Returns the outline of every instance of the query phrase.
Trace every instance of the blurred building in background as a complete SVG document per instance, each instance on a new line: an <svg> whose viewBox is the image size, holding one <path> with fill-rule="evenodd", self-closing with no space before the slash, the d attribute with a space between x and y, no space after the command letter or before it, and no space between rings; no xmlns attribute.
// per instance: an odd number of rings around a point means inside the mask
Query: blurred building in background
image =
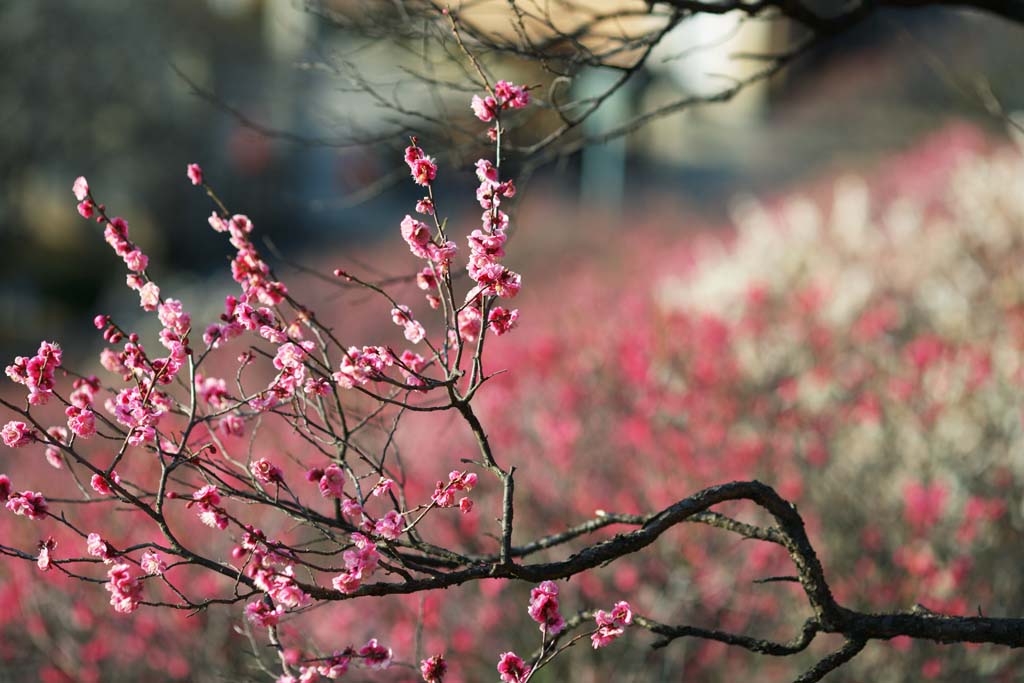
<svg viewBox="0 0 1024 683"><path fill-rule="evenodd" d="M225 262L225 246L206 226L209 201L186 185L184 165L199 161L233 210L252 215L263 233L293 252L389 233L401 212L394 202L411 198L412 189L386 189L395 165L389 153L405 141L393 131L416 130L418 119L379 102L358 81L377 83L382 93L402 97L400 75L411 59L399 43L347 33L323 18L333 12L358 11L366 3L328 2L309 7L291 0L212 0L184 3L139 3L128 0L17 0L0 5L0 150L0 351L6 358L32 348L40 331L66 342L81 341L95 312L135 311L119 270L98 233L75 214L69 186L76 175L87 175L100 198L131 223L133 234L147 249L167 285L209 292L208 277ZM1023 52L1010 27L992 19L927 11L869 22L822 52L793 65L781 79L748 90L730 104L687 111L660 119L619 141L589 149L566 165L542 171L568 202L577 202L581 187L602 189L583 198L626 211L634 187L654 188L685 200L713 216L722 214L727 199L738 191L765 191L813 174L838 158L865 162L955 118L972 118L984 126L998 127L979 101L979 89L993 91L1008 109L1021 106L1022 93L1010 90ZM736 53L768 53L784 39L770 22L737 23L725 16L689 22L666 37L648 67L588 125L595 134L626 117L687 94L711 91L758 68L756 60L737 58ZM410 89L408 98L442 119L467 115L464 92L440 102ZM193 308L214 316L222 303L211 295ZM578 80L578 91L609 77L596 71ZM456 192L470 186L470 174L451 172ZM509 23L497 12L488 21Z"/></svg>

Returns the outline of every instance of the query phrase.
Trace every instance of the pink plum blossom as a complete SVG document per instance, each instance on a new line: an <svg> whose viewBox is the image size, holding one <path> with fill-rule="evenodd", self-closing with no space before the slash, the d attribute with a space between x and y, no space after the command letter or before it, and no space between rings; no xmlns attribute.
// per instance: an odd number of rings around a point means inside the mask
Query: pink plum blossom
<svg viewBox="0 0 1024 683"><path fill-rule="evenodd" d="M500 675L500 680L504 683L524 683L529 676L531 669L521 658L513 652L505 652L500 655L497 669Z"/></svg>
<svg viewBox="0 0 1024 683"><path fill-rule="evenodd" d="M363 665L372 670L383 670L390 667L392 659L392 650L383 646L378 643L377 639L372 639L359 649L357 654L363 659Z"/></svg>
<svg viewBox="0 0 1024 683"><path fill-rule="evenodd" d="M33 520L40 520L45 518L48 508L47 502L41 493L25 490L20 493L9 495L6 505L7 509L20 516L25 516Z"/></svg>
<svg viewBox="0 0 1024 683"><path fill-rule="evenodd" d="M36 441L38 437L34 431L26 423L12 420L5 424L0 432L5 445L11 448L18 448L26 446Z"/></svg>
<svg viewBox="0 0 1024 683"><path fill-rule="evenodd" d="M421 661L420 666L421 677L425 683L443 683L443 679L447 672L447 663L442 655L434 655Z"/></svg>

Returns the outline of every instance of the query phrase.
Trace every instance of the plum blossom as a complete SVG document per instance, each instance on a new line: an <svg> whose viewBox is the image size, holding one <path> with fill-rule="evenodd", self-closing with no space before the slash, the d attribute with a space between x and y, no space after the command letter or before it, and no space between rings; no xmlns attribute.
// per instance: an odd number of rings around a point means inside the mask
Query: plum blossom
<svg viewBox="0 0 1024 683"><path fill-rule="evenodd" d="M465 342L472 343L476 341L479 336L482 329L482 315L480 309L475 306L468 306L459 311L457 318L460 336Z"/></svg>
<svg viewBox="0 0 1024 683"><path fill-rule="evenodd" d="M532 668L524 662L522 658L517 655L513 652L506 652L500 655L499 662L497 668L500 675L500 680L504 683L523 683L528 677Z"/></svg>
<svg viewBox="0 0 1024 683"><path fill-rule="evenodd" d="M73 405L67 407L65 411L67 418L68 429L79 438L87 438L92 436L96 433L95 420L95 414L89 408L83 409Z"/></svg>
<svg viewBox="0 0 1024 683"><path fill-rule="evenodd" d="M414 137L411 145L406 148L404 158L411 172L414 182L419 185L424 186L430 185L436 177L437 167L435 160L431 157L425 155L422 149L418 146L416 138ZM425 211L420 211L420 213L428 213Z"/></svg>
<svg viewBox="0 0 1024 683"><path fill-rule="evenodd" d="M531 590L531 596L528 608L528 613L533 620L540 624L540 631L549 635L556 635L564 629L566 624L559 610L558 593L558 586L552 581L545 581Z"/></svg>
<svg viewBox="0 0 1024 683"><path fill-rule="evenodd" d="M471 102L471 108L475 116L481 121L486 123L492 121L498 108L495 98L489 95L482 98L477 95L473 95Z"/></svg>
<svg viewBox="0 0 1024 683"><path fill-rule="evenodd" d="M28 400L31 405L45 405L52 394L55 385L54 370L61 365L62 355L62 350L57 344L43 341L40 345L36 355L30 358L26 357L16 357L14 363L6 368L6 374L11 380L26 386L29 391Z"/></svg>
<svg viewBox="0 0 1024 683"><path fill-rule="evenodd" d="M187 178L191 181L192 185L197 186L203 184L203 172L200 166L194 162L187 165Z"/></svg>
<svg viewBox="0 0 1024 683"><path fill-rule="evenodd" d="M108 570L108 582L104 586L111 594L110 603L118 613L128 614L133 612L137 609L141 596L142 583L136 578L131 576L130 572L131 566L127 564L116 564Z"/></svg>
<svg viewBox="0 0 1024 683"><path fill-rule="evenodd" d="M428 197L424 197L418 201L415 208L418 213L429 215L433 215L435 211L435 206L433 200Z"/></svg>
<svg viewBox="0 0 1024 683"><path fill-rule="evenodd" d="M111 495L113 491L108 480L102 474L93 474L90 480L90 487L100 495ZM110 481L120 484L120 477L115 471L111 473Z"/></svg>
<svg viewBox="0 0 1024 683"><path fill-rule="evenodd" d="M504 108L523 108L529 105L530 101L530 96L528 90L525 86L516 85L504 80L499 80L495 85L494 91L500 105Z"/></svg>
<svg viewBox="0 0 1024 683"><path fill-rule="evenodd" d="M37 558L37 567L44 572L49 571L52 567L52 561L51 552L55 549L57 542L51 536L46 539L39 542L39 552Z"/></svg>
<svg viewBox="0 0 1024 683"><path fill-rule="evenodd" d="M471 100L471 108L475 116L484 123L492 121L501 110L513 108L517 109L527 107L530 101L529 91L526 87L513 84L503 80L496 83L494 89L494 96L488 95L482 98L475 94Z"/></svg>
<svg viewBox="0 0 1024 683"><path fill-rule="evenodd" d="M400 228L403 239L405 240L413 254L421 258L427 259L431 256L428 246L431 242L431 232L429 227L424 223L413 218L408 214L401 222Z"/></svg>
<svg viewBox="0 0 1024 683"><path fill-rule="evenodd" d="M227 385L224 379L212 377L206 377L197 372L195 381L197 396L200 400L217 410L224 408L226 406L229 395L227 389Z"/></svg>
<svg viewBox="0 0 1024 683"><path fill-rule="evenodd" d="M12 420L5 424L0 433L5 445L11 448L20 448L35 442L38 438L35 432L26 423Z"/></svg>
<svg viewBox="0 0 1024 683"><path fill-rule="evenodd" d="M378 346L365 346L360 348L354 346L349 348L341 360L339 371L331 376L341 387L350 389L358 385L363 385L372 380L378 380L384 377L384 372L394 364L394 357L388 349Z"/></svg>
<svg viewBox="0 0 1024 683"><path fill-rule="evenodd" d="M425 291L436 291L438 287L438 280L433 270L429 265L416 274L416 280L418 288Z"/></svg>
<svg viewBox="0 0 1024 683"><path fill-rule="evenodd" d="M395 324L404 328L404 335L406 339L412 343L417 343L423 339L425 335L425 331L423 325L414 319L410 310L407 306L399 305L391 310L391 315L392 319Z"/></svg>
<svg viewBox="0 0 1024 683"><path fill-rule="evenodd" d="M198 516L201 522L209 527L224 530L228 525L228 519L223 510L219 506L221 499L217 486L213 485L205 485L193 493L192 498L186 505L186 507L196 506L198 510Z"/></svg>
<svg viewBox="0 0 1024 683"><path fill-rule="evenodd" d="M346 565L346 571L333 579L332 584L336 590L346 594L350 594L359 588L363 579L369 576L376 568L379 561L379 554L373 542L361 533L353 533L351 537L354 547L343 552L343 559Z"/></svg>
<svg viewBox="0 0 1024 683"><path fill-rule="evenodd" d="M148 402L146 394L137 387L122 389L113 399L108 399L105 404L106 409L112 414L118 422L130 428L128 440L131 445L138 445L155 440L155 427L161 417L166 412L168 404L166 396L155 390L148 392Z"/></svg>
<svg viewBox="0 0 1024 683"><path fill-rule="evenodd" d="M455 503L455 491L471 491L476 485L479 476L474 473L454 470L449 473L449 481L445 483L439 480L436 484L435 491L432 497L432 502L440 507L453 507ZM464 504L460 502L460 508L467 513L472 507L472 502Z"/></svg>
<svg viewBox="0 0 1024 683"><path fill-rule="evenodd" d="M134 249L123 255L123 259L128 269L131 271L139 273L145 271L148 265L148 258L140 249Z"/></svg>
<svg viewBox="0 0 1024 683"><path fill-rule="evenodd" d="M78 176L73 183L73 194L78 201L83 201L87 199L89 194L89 187L87 179L82 176Z"/></svg>
<svg viewBox="0 0 1024 683"><path fill-rule="evenodd" d="M191 324L191 319L190 314L184 311L181 301L172 298L168 298L158 306L158 317L164 328L178 335L183 336L189 331Z"/></svg>
<svg viewBox="0 0 1024 683"><path fill-rule="evenodd" d="M283 474L281 468L262 457L261 459L254 461L250 464L250 471L256 480L264 484L279 484L283 482Z"/></svg>
<svg viewBox="0 0 1024 683"><path fill-rule="evenodd" d="M359 649L357 654L363 659L363 665L372 670L383 670L390 667L392 659L392 650L383 646L378 643L377 639L372 639Z"/></svg>
<svg viewBox="0 0 1024 683"><path fill-rule="evenodd" d="M20 516L25 516L33 520L37 520L44 519L48 509L48 505L45 499L41 493L27 490L17 494L10 495L6 504L6 508L12 512Z"/></svg>
<svg viewBox="0 0 1024 683"><path fill-rule="evenodd" d="M88 534L86 547L89 555L99 558L106 564L110 564L113 560L114 554L107 543L98 533L93 532Z"/></svg>
<svg viewBox="0 0 1024 683"><path fill-rule="evenodd" d="M374 524L374 533L379 536L388 540L397 540L400 536L404 527L402 516L395 510L390 510Z"/></svg>
<svg viewBox="0 0 1024 683"><path fill-rule="evenodd" d="M142 286L139 291L140 299L140 306L146 311L155 311L158 307L160 295L160 289L155 283L151 281Z"/></svg>
<svg viewBox="0 0 1024 683"><path fill-rule="evenodd" d="M284 613L284 608L280 605L270 605L264 598L247 604L245 608L245 613L250 622L257 626L265 628L275 626L279 623L280 618Z"/></svg>
<svg viewBox="0 0 1024 683"><path fill-rule="evenodd" d="M147 550L143 554L140 562L140 566L143 571L150 575L161 575L167 570L167 563L161 558L160 554L154 551Z"/></svg>
<svg viewBox="0 0 1024 683"><path fill-rule="evenodd" d="M344 473L341 467L336 464L330 464L323 470L318 483L319 489L322 497L327 498L342 498L345 481Z"/></svg>
<svg viewBox="0 0 1024 683"><path fill-rule="evenodd" d="M422 660L420 664L420 671L422 678L425 683L443 683L443 679L447 672L447 663L442 655L434 655L429 658Z"/></svg>
<svg viewBox="0 0 1024 683"><path fill-rule="evenodd" d="M397 485L393 479L381 477L377 483L371 491L371 495L375 497L382 497L390 493L393 494L397 493L398 489Z"/></svg>
<svg viewBox="0 0 1024 683"><path fill-rule="evenodd" d="M500 306L494 306L488 315L488 326L496 336L500 336L509 332L517 323L519 315L518 309L507 310Z"/></svg>
<svg viewBox="0 0 1024 683"><path fill-rule="evenodd" d="M605 647L623 634L626 626L632 624L633 618L632 611L628 602L622 601L616 603L610 613L600 610L595 613L595 619L598 627L591 637L593 649L597 649Z"/></svg>
<svg viewBox="0 0 1024 683"><path fill-rule="evenodd" d="M420 355L405 349L399 358L399 370L403 376L407 384L418 387L425 387L425 382L419 375L426 368L427 360Z"/></svg>

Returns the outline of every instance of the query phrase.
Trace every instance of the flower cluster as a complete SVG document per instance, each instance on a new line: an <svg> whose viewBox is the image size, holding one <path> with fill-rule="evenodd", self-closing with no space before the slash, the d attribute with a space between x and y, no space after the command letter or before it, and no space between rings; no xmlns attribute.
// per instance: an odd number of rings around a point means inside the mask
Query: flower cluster
<svg viewBox="0 0 1024 683"><path fill-rule="evenodd" d="M378 565L379 559L379 554L373 541L359 533L354 533L351 537L354 548L344 551L343 556L347 571L333 578L332 584L336 590L346 594L351 593L358 589L364 579L371 575Z"/></svg>
<svg viewBox="0 0 1024 683"><path fill-rule="evenodd" d="M525 108L530 103L530 96L528 90L525 86L520 86L501 80L495 84L493 95L482 97L474 95L471 101L471 108L478 119L486 123L495 119L501 110Z"/></svg>
<svg viewBox="0 0 1024 683"><path fill-rule="evenodd" d="M513 652L505 652L500 655L497 669L500 675L500 680L504 683L524 683L528 678L533 668L526 664L523 659Z"/></svg>
<svg viewBox="0 0 1024 683"><path fill-rule="evenodd" d="M317 481L319 490L322 497L327 498L344 498L344 492L343 492L345 481L344 472L340 466L332 463L322 470L314 469L307 473L307 477L312 481Z"/></svg>
<svg viewBox="0 0 1024 683"><path fill-rule="evenodd" d="M422 341L425 335L425 331L422 324L417 321L413 318L411 310L406 305L399 305L391 310L392 321L397 325L404 328L404 335L407 340L414 344Z"/></svg>
<svg viewBox="0 0 1024 683"><path fill-rule="evenodd" d="M475 486L479 477L475 473L456 470L449 472L449 482L437 481L432 498L432 503L443 508L453 507L455 503L455 492L460 491L470 492ZM459 502L460 511L467 513L471 511L473 504L471 499L467 497L462 497Z"/></svg>
<svg viewBox="0 0 1024 683"><path fill-rule="evenodd" d="M594 649L604 648L624 633L625 627L632 624L633 616L630 605L623 600L615 604L611 612L599 610L595 613L595 620L598 628L591 636L592 645Z"/></svg>
<svg viewBox="0 0 1024 683"><path fill-rule="evenodd" d="M20 493L12 494L8 493L6 508L18 515L25 516L32 520L40 520L45 518L48 510L48 506L47 502L41 493L25 490ZM9 479L5 486L0 484L0 491L5 488L9 487Z"/></svg>
<svg viewBox="0 0 1024 683"><path fill-rule="evenodd" d="M295 579L294 556L288 551L279 549L258 529L248 528L243 538L241 546L236 549L235 556L249 556L244 569L245 575L252 579L255 586L266 593L266 598L274 605L284 608L296 608L307 604L310 599L297 583ZM252 612L247 612L252 619ZM250 608L255 611L260 608ZM276 612L276 608L270 611Z"/></svg>
<svg viewBox="0 0 1024 683"><path fill-rule="evenodd" d="M73 182L73 194L78 201L77 210L82 217L88 219L94 215L96 208L89 194L89 186L86 178L80 176Z"/></svg>
<svg viewBox="0 0 1024 683"><path fill-rule="evenodd" d="M529 616L540 625L541 632L552 636L561 632L567 625L559 610L558 593L558 586L552 581L544 581L538 586L532 589L528 610Z"/></svg>
<svg viewBox="0 0 1024 683"><path fill-rule="evenodd" d="M267 598L263 598L247 604L244 611L246 616L250 622L257 626L265 628L275 626L279 623L280 618L285 612L284 608L280 605L274 605L272 601Z"/></svg>
<svg viewBox="0 0 1024 683"><path fill-rule="evenodd" d="M54 373L55 369L61 365L62 355L62 350L57 344L43 341L34 357L16 357L14 363L6 368L6 374L12 381L25 385L28 389L28 402L32 405L42 405L47 403L55 388Z"/></svg>
<svg viewBox="0 0 1024 683"><path fill-rule="evenodd" d="M353 346L349 348L341 361L339 370L333 374L333 378L339 386L350 389L356 386L362 386L373 380L378 381L384 379L386 370L394 364L394 356L390 350L381 346L365 346L361 348Z"/></svg>
<svg viewBox="0 0 1024 683"><path fill-rule="evenodd" d="M117 564L108 569L108 581L104 586L111 594L110 603L118 613L127 614L134 612L138 607L141 598L142 584L138 578L132 576L130 572L131 566L127 564Z"/></svg>
<svg viewBox="0 0 1024 683"><path fill-rule="evenodd" d="M388 540L397 540L403 531L404 523L402 516L395 510L390 510L384 516L377 520L374 526L374 534Z"/></svg>
<svg viewBox="0 0 1024 683"><path fill-rule="evenodd" d="M123 389L113 398L106 401L105 406L118 422L129 428L128 442L134 446L155 441L157 425L160 419L170 408L169 397L155 389L146 392L137 387Z"/></svg>
<svg viewBox="0 0 1024 683"><path fill-rule="evenodd" d="M232 278L241 286L243 294L242 301L249 304L257 301L267 306L273 306L282 302L287 294L287 287L282 283L272 278L270 267L262 259L249 237L253 229L253 222L245 215L237 214L227 217L212 213L208 220L211 227L218 232L227 232L230 237L230 243L237 251L231 263Z"/></svg>
<svg viewBox="0 0 1024 683"><path fill-rule="evenodd" d="M416 138L414 137L411 145L406 148L405 153L405 161L409 167L412 177L417 184L423 186L428 186L436 179L437 167L436 161L432 157L425 155L422 149L418 147ZM421 213L430 213L429 210L418 211ZM428 199L423 201L431 201Z"/></svg>

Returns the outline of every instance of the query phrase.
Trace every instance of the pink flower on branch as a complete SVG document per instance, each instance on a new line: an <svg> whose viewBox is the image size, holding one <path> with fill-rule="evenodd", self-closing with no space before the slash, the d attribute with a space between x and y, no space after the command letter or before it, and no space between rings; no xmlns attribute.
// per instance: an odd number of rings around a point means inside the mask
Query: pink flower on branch
<svg viewBox="0 0 1024 683"><path fill-rule="evenodd" d="M526 664L521 657L512 652L507 652L500 655L499 662L497 668L500 675L500 680L504 683L523 683L528 678L532 668Z"/></svg>
<svg viewBox="0 0 1024 683"><path fill-rule="evenodd" d="M139 290L140 302L140 306L146 311L156 311L160 301L160 288L152 281L144 284Z"/></svg>
<svg viewBox="0 0 1024 683"><path fill-rule="evenodd" d="M335 464L331 464L326 467L319 478L318 486L322 497L327 498L341 498L345 495L343 491L345 482L344 472L341 467Z"/></svg>
<svg viewBox="0 0 1024 683"><path fill-rule="evenodd" d="M532 589L528 610L529 616L540 625L540 631L549 635L556 635L565 629L565 621L559 612L558 587L553 581L544 581L538 586Z"/></svg>
<svg viewBox="0 0 1024 683"><path fill-rule="evenodd" d="M203 184L203 172L200 166L196 163L192 163L187 165L187 178L191 181L192 185L197 186Z"/></svg>
<svg viewBox="0 0 1024 683"><path fill-rule="evenodd" d="M591 638L593 649L604 648L624 633L626 626L632 624L633 618L631 607L627 602L621 601L616 603L611 612L599 610L595 613L595 620L597 624L597 630L592 634Z"/></svg>
<svg viewBox="0 0 1024 683"><path fill-rule="evenodd" d="M45 518L48 508L47 502L41 493L26 490L18 494L11 495L7 501L6 508L17 515L21 516L25 516L32 520L40 520Z"/></svg>
<svg viewBox="0 0 1024 683"><path fill-rule="evenodd" d="M147 550L143 554L140 563L141 569L148 574L154 576L163 574L167 568L167 563L161 558L160 554L154 551Z"/></svg>
<svg viewBox="0 0 1024 683"><path fill-rule="evenodd" d="M363 659L363 665L372 670L383 670L390 667L392 659L392 650L383 646L378 643L377 639L372 639L365 645L359 649L357 654Z"/></svg>
<svg viewBox="0 0 1024 683"><path fill-rule="evenodd" d="M245 608L245 613L250 622L257 626L265 628L277 625L281 616L285 613L282 606L268 604L268 601L261 599L254 602L247 604Z"/></svg>
<svg viewBox="0 0 1024 683"><path fill-rule="evenodd" d="M420 664L420 673L422 678L425 683L443 683L443 679L447 672L447 663L442 655L434 655L429 658L422 660Z"/></svg>
<svg viewBox="0 0 1024 683"><path fill-rule="evenodd" d="M88 534L86 546L88 554L92 556L100 559L106 564L110 564L115 556L107 543L98 533L93 532Z"/></svg>
<svg viewBox="0 0 1024 683"><path fill-rule="evenodd" d="M141 598L142 584L137 578L131 576L129 564L116 564L108 572L108 583L104 586L111 594L110 603L118 613L127 614L134 612L138 607Z"/></svg>
<svg viewBox="0 0 1024 683"><path fill-rule="evenodd" d="M28 400L31 405L43 405L47 403L55 386L54 371L61 365L62 357L62 350L57 344L43 341L40 345L36 355L30 358L26 357L16 357L14 363L6 368L6 374L13 381L24 385L29 389Z"/></svg>
<svg viewBox="0 0 1024 683"><path fill-rule="evenodd" d="M12 420L5 424L0 433L5 445L11 448L21 448L37 441L38 437L34 430L29 427L26 423Z"/></svg>
<svg viewBox="0 0 1024 683"><path fill-rule="evenodd" d="M261 459L254 461L250 464L250 470L256 480L264 484L279 484L283 482L283 473L281 468L262 457Z"/></svg>
<svg viewBox="0 0 1024 683"><path fill-rule="evenodd" d="M79 438L88 438L92 436L96 433L95 420L95 414L89 408L83 409L73 405L66 408L65 413L67 417L67 421L68 429Z"/></svg>
<svg viewBox="0 0 1024 683"><path fill-rule="evenodd" d="M49 571L52 567L52 559L51 555L57 544L57 543L51 536L44 540L39 542L39 552L37 558L37 567L44 572Z"/></svg>
<svg viewBox="0 0 1024 683"><path fill-rule="evenodd" d="M89 194L89 186L85 177L80 176L75 179L73 186L73 194L78 201L83 201L87 199Z"/></svg>

